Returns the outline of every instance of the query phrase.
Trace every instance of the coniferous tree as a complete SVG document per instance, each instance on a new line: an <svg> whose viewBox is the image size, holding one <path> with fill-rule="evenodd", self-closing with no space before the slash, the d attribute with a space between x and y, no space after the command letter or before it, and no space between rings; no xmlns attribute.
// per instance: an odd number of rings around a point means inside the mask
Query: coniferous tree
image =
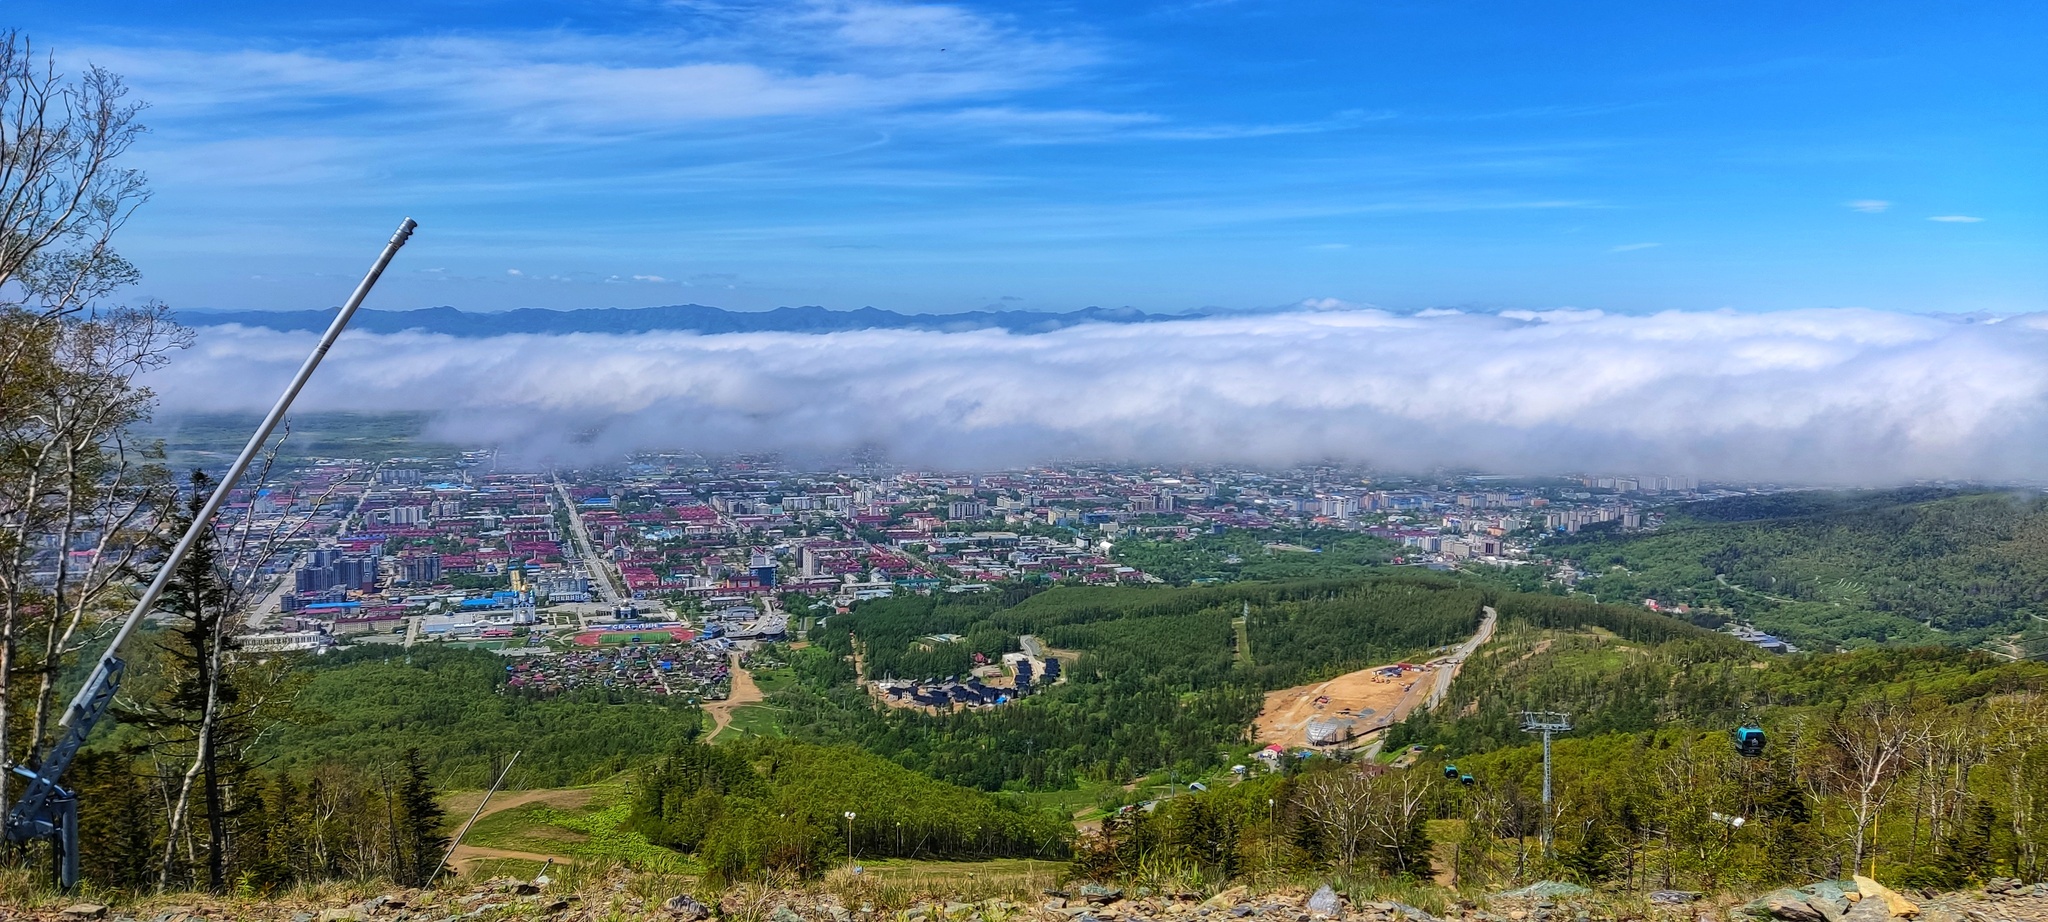
<svg viewBox="0 0 2048 922"><path fill-rule="evenodd" d="M409 886L425 886L430 882L450 841L442 830L445 815L437 800L437 792L429 780L421 752L417 747L406 750L404 769L405 777L399 793L398 848L393 858L396 865L395 878Z"/></svg>

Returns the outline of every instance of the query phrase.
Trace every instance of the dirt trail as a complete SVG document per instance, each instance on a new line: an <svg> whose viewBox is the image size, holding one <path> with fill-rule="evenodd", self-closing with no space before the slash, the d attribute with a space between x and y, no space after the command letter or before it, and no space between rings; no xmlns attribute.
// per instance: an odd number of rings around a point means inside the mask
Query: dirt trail
<svg viewBox="0 0 2048 922"><path fill-rule="evenodd" d="M540 789L503 793L492 797L489 804L476 818L478 822L500 812L533 803L540 803L560 809L571 810L587 805L593 797L593 792L586 789ZM565 856L551 855L463 844L454 849L449 860L455 873L468 873L476 861L487 858L511 858L535 861L564 860ZM475 800L483 796L483 792L470 792L449 797L444 806L451 815L467 817L468 813L475 810Z"/></svg>
<svg viewBox="0 0 2048 922"><path fill-rule="evenodd" d="M495 858L524 860L536 862L545 862L552 860L558 863L567 862L568 858L558 855L546 855L528 852L464 845L456 848L449 861L450 868L456 875L466 875L473 871L476 863L482 860Z"/></svg>
<svg viewBox="0 0 2048 922"><path fill-rule="evenodd" d="M731 689L729 697L722 701L705 702L701 707L713 720L714 728L704 739L709 742L730 725L732 710L741 706L760 703L764 700L764 696L748 671L740 665L736 654L730 661Z"/></svg>

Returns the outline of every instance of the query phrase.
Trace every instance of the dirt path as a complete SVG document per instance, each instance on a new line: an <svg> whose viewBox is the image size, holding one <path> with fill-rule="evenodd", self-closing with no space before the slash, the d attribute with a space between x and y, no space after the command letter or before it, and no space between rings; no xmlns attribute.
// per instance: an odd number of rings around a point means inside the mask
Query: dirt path
<svg viewBox="0 0 2048 922"><path fill-rule="evenodd" d="M594 793L586 789L540 789L536 790L507 792L492 797L487 807L476 818L477 823L495 814L529 804L539 803L565 810L572 810L588 805ZM543 854L463 844L455 847L448 861L456 874L465 874L472 870L476 861L488 858L509 858L543 862L552 859L559 861L565 860L564 856ZM449 797L443 806L452 815L467 817L468 813L475 810L475 802L483 796L483 792L467 792Z"/></svg>
<svg viewBox="0 0 2048 922"><path fill-rule="evenodd" d="M541 854L519 851L463 845L457 847L449 860L450 869L457 875L466 875L473 871L477 862L486 859L516 859L544 863L551 860L561 862L568 860L565 856Z"/></svg>
<svg viewBox="0 0 2048 922"><path fill-rule="evenodd" d="M730 661L731 679L731 692L726 700L706 702L700 707L713 719L714 729L704 738L707 742L714 738L731 724L731 710L741 706L760 703L764 700L764 696L748 671L739 664L736 654Z"/></svg>
<svg viewBox="0 0 2048 922"><path fill-rule="evenodd" d="M477 817L478 821L502 811L537 802L565 810L577 809L589 803L594 793L585 789L538 789L536 790L502 792L493 796L486 810ZM450 816L466 818L476 807L477 801L483 796L483 792L465 792L449 796L442 804Z"/></svg>

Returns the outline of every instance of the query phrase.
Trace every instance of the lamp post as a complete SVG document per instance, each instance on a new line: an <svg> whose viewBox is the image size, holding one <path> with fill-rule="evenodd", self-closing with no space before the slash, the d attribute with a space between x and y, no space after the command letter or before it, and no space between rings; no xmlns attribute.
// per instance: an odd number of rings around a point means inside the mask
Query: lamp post
<svg viewBox="0 0 2048 922"><path fill-rule="evenodd" d="M855 811L846 811L843 815L847 823L847 838L849 869L850 874L854 869L853 830L853 822L856 817Z"/></svg>
<svg viewBox="0 0 2048 922"><path fill-rule="evenodd" d="M1268 850L1269 854L1268 873L1271 874L1277 862L1277 830L1275 822L1276 799L1268 798L1269 815L1268 832Z"/></svg>

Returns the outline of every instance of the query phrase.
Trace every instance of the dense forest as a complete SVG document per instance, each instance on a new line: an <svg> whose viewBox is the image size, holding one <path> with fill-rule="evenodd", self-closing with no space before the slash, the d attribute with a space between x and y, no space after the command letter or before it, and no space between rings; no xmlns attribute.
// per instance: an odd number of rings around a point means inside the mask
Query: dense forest
<svg viewBox="0 0 2048 922"><path fill-rule="evenodd" d="M1114 545L1117 560L1177 585L1200 581L1323 579L1359 576L1385 565L1401 554L1402 548L1394 542L1353 531L1328 528L1295 529L1237 529L1180 540L1127 539Z"/></svg>
<svg viewBox="0 0 2048 922"><path fill-rule="evenodd" d="M641 773L631 823L654 843L698 855L706 869L729 880L771 871L809 875L848 857L847 848L862 858L927 857L965 859L995 857L1065 858L1075 831L1070 822L1057 812L1029 808L1009 800L933 780L852 746L816 746L783 740L756 739L715 747L697 744L681 747Z"/></svg>
<svg viewBox="0 0 2048 922"><path fill-rule="evenodd" d="M1067 587L1005 597L903 597L867 602L812 633L814 648L798 658L799 686L774 697L792 734L820 740L861 744L935 778L985 790L1062 788L1081 780L1122 782L1158 769L1197 774L1217 766L1232 746L1241 746L1268 690L1323 678L1464 640L1478 625L1483 593L1448 581L1404 575L1361 580L1248 583L1187 588ZM965 673L974 652L991 655L1015 649L1020 635L1034 635L1073 658L1066 680L1013 706L940 715L881 707L852 684L848 661L857 651L868 678L935 678ZM925 639L935 632L959 634L959 643L932 643Z"/></svg>
<svg viewBox="0 0 2048 922"><path fill-rule="evenodd" d="M407 749L416 749L437 783L456 788L483 788L513 752L524 750L514 781L520 787L545 787L587 783L636 766L700 735L703 715L693 706L660 698L592 688L546 698L507 688L505 658L489 651L424 645L409 649L381 646L359 647L303 662L303 682L288 717L255 751L279 768L301 772L326 763L366 766L389 764Z"/></svg>
<svg viewBox="0 0 2048 922"><path fill-rule="evenodd" d="M1573 562L1591 575L1578 588L1603 598L1685 604L1749 621L1813 650L1883 644L1985 645L2007 653L2048 651L2038 639L2048 624L2048 498L2032 495L1916 490L1875 493L1798 493L1738 498L1679 507L1663 530L1642 535L1601 535L1542 546L1553 556Z"/></svg>

